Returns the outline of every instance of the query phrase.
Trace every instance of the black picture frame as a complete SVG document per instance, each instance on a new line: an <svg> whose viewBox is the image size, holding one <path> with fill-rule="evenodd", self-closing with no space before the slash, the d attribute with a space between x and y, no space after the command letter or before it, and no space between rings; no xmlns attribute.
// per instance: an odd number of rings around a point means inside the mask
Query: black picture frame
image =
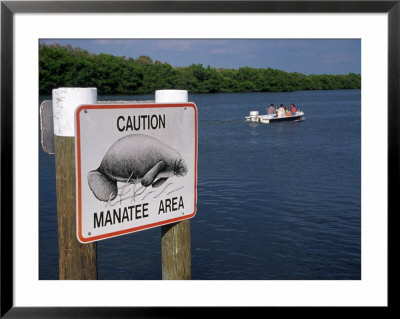
<svg viewBox="0 0 400 319"><path fill-rule="evenodd" d="M157 308L71 307L48 308L44 307L14 307L13 296L13 221L12 216L13 202L7 199L13 198L13 31L13 16L17 13L122 13L130 12L145 13L149 12L172 13L197 13L201 12L212 13L236 12L257 13L261 12L270 13L388 13L388 157L388 246L390 252L390 237L393 233L392 215L399 211L395 193L399 187L399 159L400 127L397 123L399 119L400 91L400 1L363 1L358 1L1 1L1 282L1 317L10 318L92 318L163 317L190 317L200 313L190 308ZM218 316L227 315L226 308L203 308L201 312ZM393 296L389 290L388 307L379 308L388 311L393 305ZM292 308L286 309L301 315L306 308ZM249 309L242 308L235 310L235 314L247 313ZM392 260L388 253L388 266ZM347 313L352 309L346 308ZM390 287L390 279L387 286Z"/></svg>

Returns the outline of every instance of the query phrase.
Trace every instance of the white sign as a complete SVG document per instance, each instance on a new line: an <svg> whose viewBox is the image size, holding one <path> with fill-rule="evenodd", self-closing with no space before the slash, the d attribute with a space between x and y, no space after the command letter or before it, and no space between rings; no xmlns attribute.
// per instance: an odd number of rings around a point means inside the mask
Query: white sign
<svg viewBox="0 0 400 319"><path fill-rule="evenodd" d="M197 109L194 103L151 104L112 104L80 105L75 112L75 119L77 222L77 237L80 242L87 243L146 229L176 222L193 217L196 212L197 182Z"/></svg>

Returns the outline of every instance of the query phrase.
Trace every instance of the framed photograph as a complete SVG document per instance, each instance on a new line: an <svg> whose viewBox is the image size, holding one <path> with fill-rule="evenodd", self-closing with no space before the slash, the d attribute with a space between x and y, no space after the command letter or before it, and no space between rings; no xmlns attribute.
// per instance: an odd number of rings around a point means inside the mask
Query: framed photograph
<svg viewBox="0 0 400 319"><path fill-rule="evenodd" d="M189 316L196 310L222 315L227 307L236 307L238 311L281 309L296 311L313 307L377 307L387 311L394 304L389 289L389 216L399 209L393 195L399 186L399 148L400 34L400 1L1 1L1 317L16 317L172 317ZM180 171L194 176L196 216L191 221L191 280L161 280L160 229L154 228L97 242L97 280L59 280L56 195L54 172L54 156L43 152L40 139L39 104L52 99L51 92L59 82L68 86L97 87L99 101L154 100L154 91L160 89L188 90L190 106L196 107L196 157L196 175L191 165L181 164ZM104 163L96 171L94 155L90 155L90 179L84 196L97 205L108 201L101 188L110 185L116 189L117 179L111 183L105 173ZM60 81L51 73L58 68L57 77L67 68L62 59L82 65L113 65L106 78L94 73L79 83L75 74ZM100 138L116 147L127 142L103 131L81 139L88 145ZM93 231L109 223L105 212L95 213L95 221L81 237L89 242ZM119 132L135 127L135 117L125 110L117 115ZM181 196L162 203L162 213L186 206ZM165 115L143 115L158 122L146 128L168 126ZM179 145L177 133L170 141L181 159L189 153ZM106 155L103 149L85 152L115 159L126 150L126 146L116 154ZM102 123L101 107L86 106L79 109L82 113L95 110ZM153 176L152 183L160 185L163 192L171 183ZM276 109L269 116L267 107L292 106L283 113ZM166 147L158 139L151 150ZM123 68L129 68L136 77L124 75ZM177 177L176 168L167 177L171 179ZM147 216L145 209L138 218ZM129 140L150 140L144 137Z"/></svg>

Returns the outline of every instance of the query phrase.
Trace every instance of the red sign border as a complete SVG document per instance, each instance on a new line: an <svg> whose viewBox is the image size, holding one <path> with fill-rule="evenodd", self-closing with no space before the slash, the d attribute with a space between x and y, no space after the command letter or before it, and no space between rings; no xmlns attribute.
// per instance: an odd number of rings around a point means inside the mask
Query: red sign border
<svg viewBox="0 0 400 319"><path fill-rule="evenodd" d="M168 224L184 220L189 219L195 216L197 209L197 149L198 138L197 121L197 108L195 104L191 102L187 103L161 103L117 104L102 104L80 105L75 112L75 136L76 166L77 188L76 186L77 208L77 238L82 243L88 243L106 239L131 233ZM138 108L169 108L171 107L190 107L194 109L195 121L195 150L195 162L194 185L194 210L191 214L154 223L126 229L96 236L85 238L82 233L82 200L81 161L81 152L80 129L80 112L85 110L96 109L115 109Z"/></svg>

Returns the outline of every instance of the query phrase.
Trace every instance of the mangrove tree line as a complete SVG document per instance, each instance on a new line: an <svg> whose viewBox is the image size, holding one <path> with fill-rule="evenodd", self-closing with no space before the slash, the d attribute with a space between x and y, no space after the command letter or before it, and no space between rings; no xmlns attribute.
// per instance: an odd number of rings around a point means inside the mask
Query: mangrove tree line
<svg viewBox="0 0 400 319"><path fill-rule="evenodd" d="M192 93L243 92L277 92L303 90L361 89L361 78L359 74L350 73L346 75L306 75L296 72L290 73L270 68L259 68L243 67L236 69L215 68L209 66L205 67L201 64L195 64L185 67L174 67L169 64L158 61L153 61L150 57L144 56L133 58L119 57L107 54L91 54L87 51L69 46L51 45L41 45L39 51L39 83L40 94L50 94L53 88L64 87L97 87L99 94L147 94L159 89L184 89Z"/></svg>

